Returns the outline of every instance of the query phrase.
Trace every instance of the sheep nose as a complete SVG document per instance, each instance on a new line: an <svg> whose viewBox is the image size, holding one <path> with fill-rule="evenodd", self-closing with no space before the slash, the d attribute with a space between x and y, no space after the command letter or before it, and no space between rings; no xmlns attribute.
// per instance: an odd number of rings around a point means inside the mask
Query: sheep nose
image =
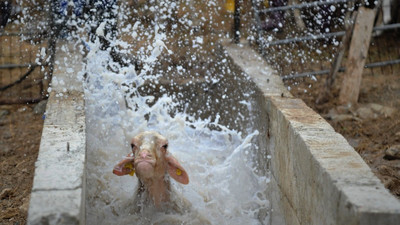
<svg viewBox="0 0 400 225"><path fill-rule="evenodd" d="M144 159L145 158L148 156L150 156L150 153L146 150L142 151L141 151L139 155L140 155L140 157Z"/></svg>

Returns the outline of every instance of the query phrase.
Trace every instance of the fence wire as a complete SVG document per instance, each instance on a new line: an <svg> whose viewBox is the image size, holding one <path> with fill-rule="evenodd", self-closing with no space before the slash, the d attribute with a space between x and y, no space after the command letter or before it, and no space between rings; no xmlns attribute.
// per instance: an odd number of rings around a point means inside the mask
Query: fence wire
<svg viewBox="0 0 400 225"><path fill-rule="evenodd" d="M251 0L251 10L254 26L252 39L265 59L281 74L283 79L289 79L329 74L330 68L339 49L341 38L346 32L346 24L352 23L350 15L360 6L360 1L348 0L304 1L291 1L291 5L287 4L288 1L282 0L267 1L259 0ZM393 73L400 68L400 47L397 43L400 38L399 32L400 22L393 18L390 24L382 22L384 15L382 1L377 2L378 13L366 65L367 73ZM393 8L391 13L392 17L396 17ZM339 72L344 72L345 68L341 67ZM400 4L393 6L398 8Z"/></svg>
<svg viewBox="0 0 400 225"><path fill-rule="evenodd" d="M6 24L0 28L0 104L17 104L38 102L43 99L47 98L47 92L52 74L51 62L54 56L55 41L51 34L52 19L50 3L46 1L26 1L22 0L16 2L17 4L12 5L14 14L10 14Z"/></svg>

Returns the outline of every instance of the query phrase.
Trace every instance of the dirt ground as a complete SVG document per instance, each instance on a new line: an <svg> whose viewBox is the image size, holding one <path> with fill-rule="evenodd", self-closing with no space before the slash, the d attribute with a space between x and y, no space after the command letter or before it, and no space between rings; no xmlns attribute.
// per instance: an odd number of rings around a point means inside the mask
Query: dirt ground
<svg viewBox="0 0 400 225"><path fill-rule="evenodd" d="M0 224L25 224L29 205L29 201L33 180L34 170L34 166L38 153L43 124L42 114L38 114L34 112L34 108L37 104L29 105L0 105L0 197Z"/></svg>
<svg viewBox="0 0 400 225"><path fill-rule="evenodd" d="M399 149L400 139L400 74L395 75L381 76L364 76L362 82L361 93L358 105L348 108L337 103L338 89L334 90L334 97L324 104L318 104L315 102L319 95L324 85L324 78L316 82L310 79L297 80L298 84L294 84L294 80L285 82L292 87L291 92L294 96L301 98L312 108L326 119L338 133L342 134L361 156L392 194L396 196L400 199L400 158L395 158L385 155L385 151L391 147ZM386 113L385 110L369 110L371 107L371 103L387 107L391 113Z"/></svg>
<svg viewBox="0 0 400 225"><path fill-rule="evenodd" d="M344 73L339 73L334 85L330 92L331 96L322 103L317 101L325 88L326 76L322 75L312 77L289 79L284 82L293 95L304 100L306 104L326 119L338 133L342 134L360 155L391 193L400 199L400 64L364 69L358 103L350 107L338 104L338 98ZM338 39L320 40L293 43L282 45L269 46L264 49L265 59L280 75L285 76L300 73L330 69L333 60L339 49ZM374 32L369 49L366 64L399 59L400 53L400 48L399 44L400 30L390 30L379 35ZM287 18L285 26L277 32L263 31L264 39L274 38L281 39L304 36L301 32L296 34L295 24ZM344 67L348 50L341 64Z"/></svg>
<svg viewBox="0 0 400 225"><path fill-rule="evenodd" d="M294 79L285 81L285 85L289 87L293 95L304 100L306 104L324 117L333 127L338 133L342 134L361 156L392 194L400 199L400 65L394 65L377 68L364 70L362 80L358 104L350 107L338 104L338 99L340 88L344 74L340 72L332 91L332 95L327 102L317 104L317 100L324 89L325 81L325 76L320 76L315 79L307 78ZM398 35L383 35L374 39L372 43L384 43L386 55L393 55L398 58L400 51L397 45L399 36ZM381 58L383 54L382 48L378 49L372 45L369 52L369 60L383 61L373 57L377 55Z"/></svg>

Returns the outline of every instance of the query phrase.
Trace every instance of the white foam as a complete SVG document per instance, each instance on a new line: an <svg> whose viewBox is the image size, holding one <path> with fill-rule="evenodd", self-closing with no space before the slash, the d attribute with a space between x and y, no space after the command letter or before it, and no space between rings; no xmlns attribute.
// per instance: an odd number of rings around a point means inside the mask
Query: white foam
<svg viewBox="0 0 400 225"><path fill-rule="evenodd" d="M141 96L137 88L149 81L159 80L161 74L152 75L154 65L162 53L172 54L165 42L167 35L156 26L153 31L146 31L152 42L146 50L141 49L136 56L144 63L140 74L136 74L134 66L121 68L112 61L108 52L100 51L99 42L86 43L89 50L86 59L86 66L83 72L86 74L85 88L87 127L87 224L267 224L268 219L269 203L266 197L266 191L269 179L256 173L254 153L258 148L253 143L258 134L257 130L246 130L247 136L238 131L232 130L218 122L220 117L217 112L215 118L201 119L176 111L175 96ZM130 152L129 141L135 134L146 130L156 130L169 139L170 152L178 159L189 174L190 182L187 186L172 181L175 199L182 200L188 203L181 206L186 207L181 213L157 212L151 209L136 213L132 211L131 203L135 197L134 193L138 178L129 176L119 177L112 173L113 166ZM132 26L127 26L123 31L136 36L140 33L138 21ZM121 41L115 41L110 44L129 48L129 44ZM103 35L104 21L96 31L99 36ZM180 65L174 65L177 71L186 70ZM243 100L239 104L251 107L250 103ZM109 71L109 67L118 69L118 73ZM203 44L203 39L196 38L196 43ZM209 78L218 83L218 76ZM226 99L219 99L221 104ZM214 129L209 129L212 124ZM228 67L226 71L232 71Z"/></svg>
<svg viewBox="0 0 400 225"><path fill-rule="evenodd" d="M241 137L241 133L229 129L221 125L216 124L221 131L208 129L211 120L186 120L190 116L180 113L171 118L168 112L174 105L171 97L163 96L151 107L145 103L154 96L139 97L128 99L128 106L137 106L134 111L126 107L121 87L113 79L121 80L105 69L99 69L98 64L104 56L95 53L96 58L95 63L88 62L89 81L87 92L88 141L88 215L87 219L90 224L103 223L124 224L134 220L139 224L154 223L199 224L256 224L260 224L259 213L269 208L269 203L265 196L267 185L267 178L257 175L254 171L255 166L251 158L252 154L245 154L256 150L251 141L259 132L254 131L246 137ZM178 198L186 199L192 205L187 213L172 215L158 212L147 215L132 214L124 206L136 196L133 196L137 183L136 177L117 177L112 174L112 168L122 157L129 153L128 141L134 135L145 130L157 130L169 139L171 152L181 163L190 175L190 185L184 186L173 182L173 186L178 194ZM135 83L143 83L142 78L134 75ZM150 115L147 121L143 115Z"/></svg>

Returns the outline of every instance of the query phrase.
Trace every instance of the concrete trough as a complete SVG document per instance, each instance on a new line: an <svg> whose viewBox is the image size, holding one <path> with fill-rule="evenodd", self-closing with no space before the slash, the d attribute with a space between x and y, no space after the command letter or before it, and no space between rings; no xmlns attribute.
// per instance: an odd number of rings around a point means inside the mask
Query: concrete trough
<svg viewBox="0 0 400 225"><path fill-rule="evenodd" d="M253 123L261 134L257 140L260 148L258 160L260 168L264 170L269 169L271 174L270 190L268 194L272 207L270 224L351 224L397 224L400 219L400 201L390 194L362 159L340 134L336 133L328 123L300 100L295 98L286 90L280 78L273 73L259 56L246 44L235 45L225 41L223 47L236 65L253 79L255 92L253 96L255 118ZM57 51L57 59L62 60L67 55L77 57L66 57L69 61L58 65L54 72L53 85L46 111L46 116L36 168L28 216L28 224L86 224L85 205L85 173L86 133L84 103L82 85L76 85L76 74L69 69L80 72L81 58L72 50L68 53ZM271 162L264 161L266 153L272 156ZM64 85L54 83L62 78ZM70 89L65 87L75 87Z"/></svg>
<svg viewBox="0 0 400 225"><path fill-rule="evenodd" d="M45 119L42 134L38 158L35 164L35 173L28 214L27 224L85 224L85 175L86 131L83 86L77 81L76 71L81 71L82 57L71 49L67 51L66 49L61 50L60 47L67 45L60 44L58 47L55 61L57 62L54 71L52 81L52 87L46 108ZM73 67L74 71L69 70Z"/></svg>
<svg viewBox="0 0 400 225"><path fill-rule="evenodd" d="M319 115L306 105L302 100L294 98L284 87L277 75L269 75L264 69L268 67L260 57L245 44L237 45L226 43L225 47L232 58L254 81L258 85L260 110L259 119L261 124L267 124L267 151L272 157L270 168L272 176L269 195L272 202L272 224L345 224L349 225L364 224L398 224L400 220L400 201L392 196L355 150L348 143L343 136L335 132L333 128Z"/></svg>

